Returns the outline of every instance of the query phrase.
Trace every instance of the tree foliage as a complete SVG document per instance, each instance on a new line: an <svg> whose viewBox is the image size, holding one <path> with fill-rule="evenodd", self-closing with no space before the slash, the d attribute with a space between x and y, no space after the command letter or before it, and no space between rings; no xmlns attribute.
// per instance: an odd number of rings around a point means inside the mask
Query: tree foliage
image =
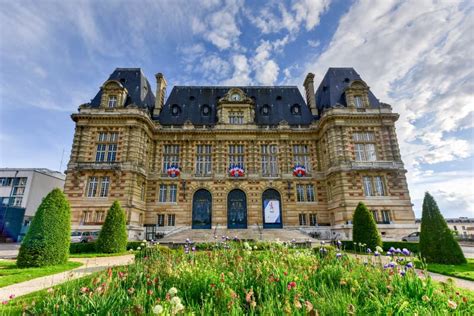
<svg viewBox="0 0 474 316"><path fill-rule="evenodd" d="M71 230L71 216L70 205L62 191L57 188L49 193L43 200L38 209L33 219L30 227L21 245L17 260L17 267L35 267L62 264L67 262L69 254L69 250Z"/></svg>
<svg viewBox="0 0 474 316"><path fill-rule="evenodd" d="M426 191L423 203L420 238L420 251L423 258L429 263L452 264L461 264L467 262L461 249L458 243L449 228L440 211L434 198Z"/></svg>
<svg viewBox="0 0 474 316"><path fill-rule="evenodd" d="M373 251L375 250L376 246L382 246L382 242L380 234L377 228L376 223L371 212L367 208L363 202L359 202L353 216L353 242L360 243L364 244Z"/></svg>
<svg viewBox="0 0 474 316"><path fill-rule="evenodd" d="M107 253L118 253L126 251L127 242L128 238L127 234L125 212L121 207L119 202L115 201L112 205L108 212L104 223L101 230L98 238L96 247L98 252Z"/></svg>

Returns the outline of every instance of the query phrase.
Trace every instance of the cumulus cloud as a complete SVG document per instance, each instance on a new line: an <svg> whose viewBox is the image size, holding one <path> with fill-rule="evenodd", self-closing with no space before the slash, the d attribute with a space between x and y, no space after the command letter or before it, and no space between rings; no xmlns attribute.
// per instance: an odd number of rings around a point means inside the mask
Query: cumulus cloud
<svg viewBox="0 0 474 316"><path fill-rule="evenodd" d="M250 74L251 72L247 57L241 54L237 54L232 56L232 62L234 70L231 78L230 78L222 82L225 85L247 85L251 83Z"/></svg>

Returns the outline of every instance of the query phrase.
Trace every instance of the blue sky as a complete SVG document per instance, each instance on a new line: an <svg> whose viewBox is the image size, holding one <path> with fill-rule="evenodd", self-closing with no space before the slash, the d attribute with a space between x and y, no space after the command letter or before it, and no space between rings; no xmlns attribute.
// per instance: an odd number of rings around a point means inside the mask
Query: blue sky
<svg viewBox="0 0 474 316"><path fill-rule="evenodd" d="M400 115L397 130L416 214L420 217L421 201L424 191L432 192L446 217L474 216L473 102L474 82L474 31L473 5L471 1L356 1L334 0L254 1L234 0L180 1L2 1L0 16L0 167L44 167L59 170L64 149L63 171L69 158L74 126L70 116L79 105L92 99L108 76L116 67L141 67L153 86L155 72L164 73L169 85L205 84L271 85L288 84L301 86L307 72L315 72L317 84L329 67L348 66L356 69L382 102L390 103Z"/></svg>

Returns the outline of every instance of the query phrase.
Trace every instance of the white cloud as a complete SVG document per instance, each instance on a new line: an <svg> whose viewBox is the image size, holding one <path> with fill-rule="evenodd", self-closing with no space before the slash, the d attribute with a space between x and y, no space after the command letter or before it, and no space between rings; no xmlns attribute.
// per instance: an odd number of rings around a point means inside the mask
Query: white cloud
<svg viewBox="0 0 474 316"><path fill-rule="evenodd" d="M273 85L277 81L279 72L279 66L274 60L270 58L271 53L274 48L274 45L268 41L262 41L260 45L256 48L256 54L252 60L252 65L255 72L255 79L257 83L265 85Z"/></svg>
<svg viewBox="0 0 474 316"><path fill-rule="evenodd" d="M250 74L251 70L246 56L241 54L237 54L232 56L232 60L234 71L232 77L228 79L223 82L224 85L247 85L251 83Z"/></svg>
<svg viewBox="0 0 474 316"><path fill-rule="evenodd" d="M330 1L328 0L303 0L299 1L295 1L292 8L295 13L295 19L297 23L304 23L307 31L312 30L315 26L319 24L320 20L320 15L328 9Z"/></svg>

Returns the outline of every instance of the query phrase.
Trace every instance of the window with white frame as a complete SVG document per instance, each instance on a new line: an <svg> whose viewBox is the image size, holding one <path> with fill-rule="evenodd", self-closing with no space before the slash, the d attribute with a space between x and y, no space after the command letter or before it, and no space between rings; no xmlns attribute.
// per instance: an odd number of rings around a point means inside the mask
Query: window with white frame
<svg viewBox="0 0 474 316"><path fill-rule="evenodd" d="M315 200L314 186L311 184L297 184L296 187L297 198L297 202L314 202Z"/></svg>
<svg viewBox="0 0 474 316"><path fill-rule="evenodd" d="M110 178L107 176L101 178L100 196L101 197L107 197L108 195L110 182Z"/></svg>
<svg viewBox="0 0 474 316"><path fill-rule="evenodd" d="M117 148L118 133L114 132L108 133L104 132L100 132L98 138L99 143L97 144L96 157L95 162L116 162Z"/></svg>
<svg viewBox="0 0 474 316"><path fill-rule="evenodd" d="M97 193L98 182L97 177L89 177L89 179L87 189L87 197L95 197Z"/></svg>
<svg viewBox="0 0 474 316"><path fill-rule="evenodd" d="M212 171L212 146L210 145L197 145L196 167L196 174L202 176L210 175Z"/></svg>
<svg viewBox="0 0 474 316"><path fill-rule="evenodd" d="M363 183L365 196L385 196L386 194L385 186L384 182L383 177L379 176L364 176L363 179Z"/></svg>
<svg viewBox="0 0 474 316"><path fill-rule="evenodd" d="M354 147L355 153L355 161L374 161L377 159L376 156L375 135L371 132L359 132L353 134Z"/></svg>
<svg viewBox="0 0 474 316"><path fill-rule="evenodd" d="M87 197L107 197L109 194L110 181L110 177L106 176L102 177L92 176L93 177L89 177L87 185L86 194Z"/></svg>
<svg viewBox="0 0 474 316"><path fill-rule="evenodd" d="M83 213L82 222L85 223L91 223L92 221L93 212L91 211L84 211Z"/></svg>
<svg viewBox="0 0 474 316"><path fill-rule="evenodd" d="M310 222L310 226L317 226L317 215L315 214L310 214L309 216Z"/></svg>
<svg viewBox="0 0 474 316"><path fill-rule="evenodd" d="M163 154L163 172L166 173L168 168L172 166L173 165L179 165L179 152L180 150L179 145L164 145Z"/></svg>
<svg viewBox="0 0 474 316"><path fill-rule="evenodd" d="M261 159L262 165L261 164L262 169L262 175L265 176L278 176L278 149L277 145L262 145L261 147L262 161Z"/></svg>
<svg viewBox="0 0 474 316"><path fill-rule="evenodd" d="M296 165L300 165L304 166L307 172L310 172L311 170L310 158L309 151L309 146L307 145L294 145L293 148L293 163Z"/></svg>
<svg viewBox="0 0 474 316"><path fill-rule="evenodd" d="M299 216L299 225L302 226L306 226L307 224L306 218L306 214L302 213L300 213Z"/></svg>
<svg viewBox="0 0 474 316"><path fill-rule="evenodd" d="M175 214L168 214L168 221L167 225L170 226L175 226Z"/></svg>
<svg viewBox="0 0 474 316"><path fill-rule="evenodd" d="M243 112L230 112L229 115L229 124L231 124L240 125L244 123L244 117Z"/></svg>
<svg viewBox="0 0 474 316"><path fill-rule="evenodd" d="M354 96L354 101L356 109L357 108L362 108L364 107L363 103L362 96Z"/></svg>
<svg viewBox="0 0 474 316"><path fill-rule="evenodd" d="M158 214L157 217L157 226L161 226L160 227L164 226L165 222L165 215L163 214Z"/></svg>
<svg viewBox="0 0 474 316"><path fill-rule="evenodd" d="M95 222L98 223L102 223L105 219L105 212L103 211L97 211L96 214L96 218Z"/></svg>
<svg viewBox="0 0 474 316"><path fill-rule="evenodd" d="M159 196L158 201L161 203L173 203L177 202L177 185L175 184L168 184L170 185L164 184L160 184L159 191Z"/></svg>
<svg viewBox="0 0 474 316"><path fill-rule="evenodd" d="M232 165L237 165L241 167L242 168L244 168L244 146L242 145L230 145L229 148L229 164Z"/></svg>
<svg viewBox="0 0 474 316"><path fill-rule="evenodd" d="M108 106L109 108L113 108L117 106L117 96L113 95L110 95L108 101Z"/></svg>
<svg viewBox="0 0 474 316"><path fill-rule="evenodd" d="M376 223L379 223L380 222L379 215L377 210L372 210L372 214L374 219Z"/></svg>
<svg viewBox="0 0 474 316"><path fill-rule="evenodd" d="M382 222L386 224L390 223L391 221L391 215L389 210L383 210L381 211L382 215Z"/></svg>

